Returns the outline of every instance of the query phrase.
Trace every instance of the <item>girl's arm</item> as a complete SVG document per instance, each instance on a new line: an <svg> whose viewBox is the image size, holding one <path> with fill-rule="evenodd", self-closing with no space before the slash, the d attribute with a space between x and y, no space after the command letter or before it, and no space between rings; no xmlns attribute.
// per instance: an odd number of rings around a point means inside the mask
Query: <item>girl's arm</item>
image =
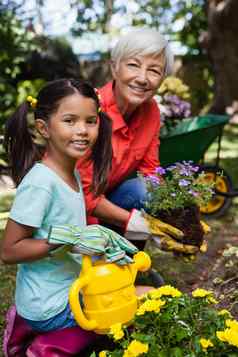
<svg viewBox="0 0 238 357"><path fill-rule="evenodd" d="M34 228L27 226L19 224L13 220L9 219L7 223L2 244L1 254L1 258L4 263L9 264L13 264L25 262L29 262L37 260L45 257L49 255L49 252L52 247L57 247L54 245L50 245L46 239L32 239Z"/></svg>
<svg viewBox="0 0 238 357"><path fill-rule="evenodd" d="M93 215L97 217L105 222L113 224L120 227L126 227L126 225L128 221L130 216L130 212L114 204L105 198L102 198L97 205L94 211L93 210Z"/></svg>

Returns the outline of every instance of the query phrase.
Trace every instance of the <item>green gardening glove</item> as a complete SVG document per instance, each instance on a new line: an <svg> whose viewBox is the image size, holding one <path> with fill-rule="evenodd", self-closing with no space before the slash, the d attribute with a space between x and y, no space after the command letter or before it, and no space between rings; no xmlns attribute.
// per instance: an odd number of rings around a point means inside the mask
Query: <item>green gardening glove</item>
<svg viewBox="0 0 238 357"><path fill-rule="evenodd" d="M134 262L126 253L135 254L138 250L135 246L126 240L126 239L110 229L97 225L90 225L82 228L75 225L58 225L56 226L52 226L48 237L48 242L52 244L61 244L73 246L73 252L92 256L99 255L103 255L106 262L115 262L118 264L126 264Z"/></svg>

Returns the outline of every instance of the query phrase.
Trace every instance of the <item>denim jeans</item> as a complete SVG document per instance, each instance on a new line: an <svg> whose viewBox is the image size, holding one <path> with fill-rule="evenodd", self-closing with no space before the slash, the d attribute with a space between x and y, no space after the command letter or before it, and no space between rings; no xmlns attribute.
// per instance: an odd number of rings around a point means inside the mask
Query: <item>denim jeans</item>
<svg viewBox="0 0 238 357"><path fill-rule="evenodd" d="M68 303L66 307L62 312L61 312L55 316L46 320L40 321L36 321L25 319L24 319L28 325L30 325L33 330L40 332L46 332L48 331L61 329L71 327L77 326L77 324L72 314Z"/></svg>
<svg viewBox="0 0 238 357"><path fill-rule="evenodd" d="M134 179L129 179L125 181L113 191L107 195L107 199L118 206L125 209L129 211L134 208L139 210L144 207L144 203L146 199L147 193L146 187L144 181L139 178L132 178ZM140 250L144 250L145 245L146 241L136 241L136 240L132 243ZM123 235L124 230L119 228L115 226L106 224L107 227Z"/></svg>
<svg viewBox="0 0 238 357"><path fill-rule="evenodd" d="M125 181L109 194L107 195L107 199L120 207L130 211L134 208L136 209L140 209L144 207L144 203L146 199L147 192L145 183L144 182L141 178L134 178Z"/></svg>

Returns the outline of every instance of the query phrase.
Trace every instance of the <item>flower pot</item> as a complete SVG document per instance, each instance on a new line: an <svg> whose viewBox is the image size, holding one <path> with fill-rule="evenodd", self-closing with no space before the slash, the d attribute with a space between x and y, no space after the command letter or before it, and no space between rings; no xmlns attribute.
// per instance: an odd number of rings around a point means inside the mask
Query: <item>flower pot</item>
<svg viewBox="0 0 238 357"><path fill-rule="evenodd" d="M169 224L170 224L184 232L184 237L179 241L188 244L194 245L201 246L203 239L204 233L200 221L200 212L198 206L188 206L190 207L179 208L171 210L162 210L158 211L156 217Z"/></svg>

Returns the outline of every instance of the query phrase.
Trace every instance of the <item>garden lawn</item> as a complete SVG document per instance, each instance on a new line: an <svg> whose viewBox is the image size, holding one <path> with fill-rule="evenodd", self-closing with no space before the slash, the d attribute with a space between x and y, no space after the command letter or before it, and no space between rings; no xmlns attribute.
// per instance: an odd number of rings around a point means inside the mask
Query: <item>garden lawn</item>
<svg viewBox="0 0 238 357"><path fill-rule="evenodd" d="M16 266L4 265L0 260L0 320L0 356L3 356L2 351L2 335L4 327L6 311L13 300L14 289L15 285L15 280ZM8 191L5 193L1 191L0 194L0 244L6 222L7 216L5 212L9 211L14 194L13 192Z"/></svg>

